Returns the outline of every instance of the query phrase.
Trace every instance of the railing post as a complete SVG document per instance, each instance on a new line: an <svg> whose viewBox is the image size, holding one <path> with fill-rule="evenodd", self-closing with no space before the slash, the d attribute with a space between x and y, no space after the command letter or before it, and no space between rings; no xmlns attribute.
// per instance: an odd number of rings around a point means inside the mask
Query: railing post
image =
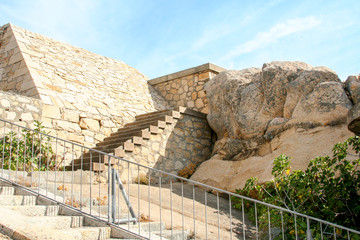
<svg viewBox="0 0 360 240"><path fill-rule="evenodd" d="M112 222L115 223L116 219L116 182L115 173L115 169L111 168L111 185L112 189L111 194L112 203L111 207L112 215ZM110 168L110 165L109 166Z"/></svg>
<svg viewBox="0 0 360 240"><path fill-rule="evenodd" d="M110 223L112 222L111 215L111 207L110 209L111 205L110 206L111 202L111 198L110 200L111 194L111 166L109 163L108 168L108 175L107 179L108 185L108 199L107 197L108 203L108 222ZM108 161L110 164L110 156L106 156L108 157ZM104 156L104 161L105 159L105 154ZM101 169L101 164L100 167Z"/></svg>
<svg viewBox="0 0 360 240"><path fill-rule="evenodd" d="M306 234L307 236L307 240L312 240L313 239L312 236L310 226L310 221L308 217L307 220L307 230Z"/></svg>

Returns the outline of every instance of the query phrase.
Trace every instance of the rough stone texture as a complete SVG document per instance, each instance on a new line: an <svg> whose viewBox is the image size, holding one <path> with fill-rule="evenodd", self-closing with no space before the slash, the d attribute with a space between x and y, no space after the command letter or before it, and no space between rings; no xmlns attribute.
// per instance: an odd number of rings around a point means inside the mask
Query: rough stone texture
<svg viewBox="0 0 360 240"><path fill-rule="evenodd" d="M325 126L344 126L348 112L353 105L336 73L326 67L313 67L303 62L271 62L264 65L262 69L252 68L239 71L228 71L222 72L208 82L205 86L209 103L208 122L217 135L218 139L214 146L212 160L201 165L192 179L226 186L229 176L236 178L240 176L243 182L249 177L260 176L267 176L262 179L267 180L271 171L272 159L284 152L299 159L294 165L298 168L303 168L311 158L308 152L319 154L326 149L325 153L329 154L333 144L337 142L344 136L352 135L343 128L334 135L329 135L330 141L325 140L326 144L313 142L313 148L308 148L299 141L292 140L293 145L288 144L288 133L297 128L302 129L307 138L301 137L302 141L306 142L313 141L311 136L315 136L318 132L312 130L316 127ZM215 165L220 162L228 167L230 172L224 177L220 177L208 169L212 162L214 170L219 166ZM352 95L357 96L357 82L353 81L347 83L348 88L353 88ZM224 163L224 160L240 161L243 163ZM325 139L325 134L319 134L319 138ZM277 151L280 146L288 146L281 149L283 152ZM300 151L295 151L294 145ZM295 132L294 137L299 133ZM256 160L260 164L255 164ZM243 183L239 179L238 183Z"/></svg>
<svg viewBox="0 0 360 240"><path fill-rule="evenodd" d="M336 126L322 126L307 130L300 127L295 127L287 130L273 139L268 143L263 145L261 150L264 155L251 156L241 161L229 161L221 159L218 155L213 156L210 160L204 162L197 170L190 179L231 191L242 188L247 179L251 177L258 177L260 182L267 181L272 179L271 172L273 165L273 160L281 154L285 154L291 157L291 164L292 170L305 169L310 160L318 156L332 155L332 147L337 143L344 140L353 135L348 129L345 124Z"/></svg>
<svg viewBox="0 0 360 240"><path fill-rule="evenodd" d="M158 90L163 97L170 103L172 107L183 106L208 114L208 103L204 89L204 84L219 73L221 71L226 70L222 68L212 64L205 64L200 66L189 69L184 70L173 74L168 75L155 79L150 80L149 82L154 88Z"/></svg>
<svg viewBox="0 0 360 240"><path fill-rule="evenodd" d="M34 120L40 121L41 117L41 109L43 106L42 100L21 96L13 93L0 91L0 113L1 119L26 127L30 128L34 128ZM10 124L6 124L6 132L11 130ZM4 122L0 122L0 126L2 127L4 126ZM17 131L16 127L13 127L13 131ZM2 136L4 132L0 132L0 136Z"/></svg>
<svg viewBox="0 0 360 240"><path fill-rule="evenodd" d="M345 83L345 87L348 92L351 99L354 105L353 107L349 112L347 116L348 129L358 135L360 135L360 87L360 83L359 76L349 76Z"/></svg>
<svg viewBox="0 0 360 240"><path fill-rule="evenodd" d="M136 115L168 108L168 104L154 88L147 83L147 77L131 67L120 61L97 55L88 51L65 44L15 26L10 23L0 28L1 45L0 50L0 71L1 75L0 90L14 92L31 97L41 99L45 105L45 113L42 120L46 126L45 130L54 132L58 130L73 132L84 139L99 134L94 140L97 142L126 123L133 121ZM99 126L94 126L97 124L86 125L82 119L90 119L98 122ZM65 126L64 121L68 121L72 123L70 127ZM88 147L94 143L86 143ZM68 139L68 135L64 134L65 139Z"/></svg>
<svg viewBox="0 0 360 240"><path fill-rule="evenodd" d="M172 124L168 124L165 129L160 129L158 134L152 134L149 140L144 140L143 145L135 145L135 148L133 152L126 152L125 159L150 167L174 174L178 174L180 170L193 164L195 168L201 164L204 161L210 158L212 146L212 131L207 123L205 115L191 111L187 111L187 113L182 113L180 119L176 119ZM126 164L121 164L120 168L122 176L122 180L126 182L128 181L128 170ZM129 181L137 180L137 166L131 166ZM141 169L141 173L146 174L147 169Z"/></svg>

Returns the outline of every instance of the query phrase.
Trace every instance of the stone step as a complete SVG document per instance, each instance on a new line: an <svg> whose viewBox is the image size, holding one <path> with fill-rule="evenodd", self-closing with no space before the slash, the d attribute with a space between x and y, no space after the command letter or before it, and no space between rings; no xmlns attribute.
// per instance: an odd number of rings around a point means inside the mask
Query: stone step
<svg viewBox="0 0 360 240"><path fill-rule="evenodd" d="M166 128L167 122L160 120L154 120L156 121L147 122L149 121L141 122L136 122L130 123L125 125L124 129L133 129L144 128L148 128L150 126L156 126L162 129Z"/></svg>
<svg viewBox="0 0 360 240"><path fill-rule="evenodd" d="M58 205L36 205L32 206L3 206L0 208L4 208L16 211L24 215L29 216L57 216L59 212L59 208L60 209Z"/></svg>
<svg viewBox="0 0 360 240"><path fill-rule="evenodd" d="M122 133L121 131L119 134L108 137L103 140L104 142L116 140L116 139L124 137L130 137L134 136L141 137L144 139L149 139L151 136L151 131L150 133L149 129L141 129L143 130L139 130L128 132Z"/></svg>
<svg viewBox="0 0 360 240"><path fill-rule="evenodd" d="M139 120L133 121L135 122L125 124L125 127L135 126L136 125L141 125L139 126L146 124L158 121L163 121L167 124L170 124L174 122L174 118L170 116L165 115L163 116L156 117L150 118L146 118Z"/></svg>
<svg viewBox="0 0 360 240"><path fill-rule="evenodd" d="M118 137L111 140L104 141L97 144L95 145L98 146L93 149L97 149L97 147L110 145L115 144L119 144L119 145L124 142L128 140L132 140L130 141L137 145L142 145L143 143L143 138L139 136L124 136L122 137Z"/></svg>
<svg viewBox="0 0 360 240"><path fill-rule="evenodd" d="M0 204L4 206L15 205L36 205L36 196L32 196L14 195L0 195Z"/></svg>
<svg viewBox="0 0 360 240"><path fill-rule="evenodd" d="M96 150L106 152L110 152L116 148L122 147L125 151L132 152L134 149L135 145L141 145L143 142L143 140L137 139L135 142L135 143L130 140L120 143L121 144L115 143L111 144L102 146L95 147Z"/></svg>
<svg viewBox="0 0 360 240"><path fill-rule="evenodd" d="M136 120L149 119L157 117L160 117L165 115L170 116L176 119L180 118L181 117L181 113L179 111L171 110L161 110L163 111L159 111L145 114L138 115L134 118L136 118Z"/></svg>
<svg viewBox="0 0 360 240"><path fill-rule="evenodd" d="M123 128L117 130L119 131L110 134L110 137L112 137L123 134L130 134L138 132L143 130L147 130L152 134L158 134L159 132L159 127L152 125L148 126L148 125L144 126L135 127Z"/></svg>
<svg viewBox="0 0 360 240"><path fill-rule="evenodd" d="M0 195L14 195L15 192L15 188L10 186L0 186Z"/></svg>

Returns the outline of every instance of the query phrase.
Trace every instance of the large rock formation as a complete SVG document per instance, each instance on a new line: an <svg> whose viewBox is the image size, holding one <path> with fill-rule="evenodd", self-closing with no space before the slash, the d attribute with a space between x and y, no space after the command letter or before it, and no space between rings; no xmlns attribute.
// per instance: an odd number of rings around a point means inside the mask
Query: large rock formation
<svg viewBox="0 0 360 240"><path fill-rule="evenodd" d="M348 83L354 90L350 92L340 80L335 72L325 67L313 67L303 62L272 62L263 65L262 69L252 68L239 71L224 71L208 82L205 87L209 104L208 122L218 136L214 147L212 159L203 163L193 175L192 179L231 190L241 187L247 178L256 176L263 180L271 179L272 160L282 153L293 156L292 169L304 169L310 160L318 155L329 155L334 144L352 135L346 128L347 115L353 104L352 96L360 95L359 82Z"/></svg>

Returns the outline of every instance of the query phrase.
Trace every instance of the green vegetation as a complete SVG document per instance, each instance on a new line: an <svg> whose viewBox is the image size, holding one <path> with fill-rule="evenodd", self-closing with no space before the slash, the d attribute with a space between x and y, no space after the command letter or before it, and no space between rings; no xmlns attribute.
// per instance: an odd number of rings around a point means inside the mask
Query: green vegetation
<svg viewBox="0 0 360 240"><path fill-rule="evenodd" d="M281 155L275 159L272 174L275 180L259 184L257 178L252 178L247 181L244 188L237 190L238 194L253 198L294 211L344 226L353 229L360 230L360 169L359 164L360 138L356 136L350 138L344 142L336 144L333 149L333 157L318 157L310 161L309 165L305 171L300 170L291 172L290 162L290 158L284 155ZM274 239L282 239L281 229L284 228L285 239L295 239L296 233L299 239L306 239L307 219L300 217L294 217L294 215L274 209L269 209L265 206L256 203L257 213L255 213L255 204L251 202L247 201L242 202L240 198L232 198L235 202L234 207L242 210L243 205L251 220L255 221L256 216L259 229L263 235L269 233L269 217L270 215L271 233ZM348 239L348 232L322 224L309 221L313 239L321 239L320 232L323 231L324 235L324 239L334 239L334 233L338 239ZM360 236L354 236L350 233L351 239L360 239ZM355 160L347 160L347 157L357 158Z"/></svg>
<svg viewBox="0 0 360 240"><path fill-rule="evenodd" d="M36 132L23 129L21 133L16 133L12 131L7 134L0 141L0 168L7 169L23 171L43 171L47 169L50 170L54 169L55 165L55 157L52 149L50 143L49 138L39 133L45 133L42 126L40 122L35 121L35 130Z"/></svg>

